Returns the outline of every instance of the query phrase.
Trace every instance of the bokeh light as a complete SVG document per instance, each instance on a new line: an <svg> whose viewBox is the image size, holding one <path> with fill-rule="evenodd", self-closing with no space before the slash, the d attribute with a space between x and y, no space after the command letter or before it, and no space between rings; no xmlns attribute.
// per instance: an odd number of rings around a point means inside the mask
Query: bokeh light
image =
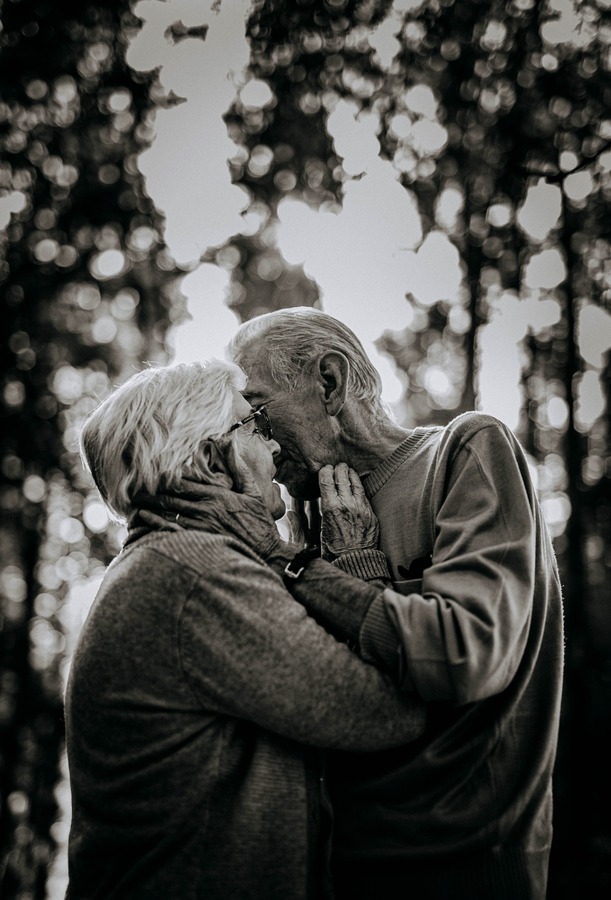
<svg viewBox="0 0 611 900"><path fill-rule="evenodd" d="M0 391L8 433L1 441L0 639L2 646L0 725L26 722L6 744L15 761L6 803L14 844L10 860L28 897L55 840L60 848L48 873L47 900L63 897L69 804L64 757L57 785L58 707L74 645L109 559L119 548L125 532L109 516L80 462L77 443L83 420L110 388L144 365L221 356L239 320L277 306L316 303L354 328L383 377L384 394L401 425L444 424L463 409L476 407L502 418L522 441L561 565L566 596L568 673L581 671L584 694L593 686L574 732L590 754L598 749L609 663L608 582L608 418L611 276L608 228L611 166L607 79L611 44L608 0L520 0L504 5L400 0L388 2L263 3L162 0L69 8L22 1L3 6L0 62L8 73L0 95L0 261L7 358ZM30 686L43 713L25 716L15 646L26 647ZM36 816L52 794L60 808L43 837L37 833ZM587 872L594 879L608 836L591 839Z"/></svg>

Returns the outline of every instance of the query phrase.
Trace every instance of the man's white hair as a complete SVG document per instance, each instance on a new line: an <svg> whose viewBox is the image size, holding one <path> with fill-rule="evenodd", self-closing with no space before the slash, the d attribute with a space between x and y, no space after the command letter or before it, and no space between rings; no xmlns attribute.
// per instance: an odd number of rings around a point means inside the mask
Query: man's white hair
<svg viewBox="0 0 611 900"><path fill-rule="evenodd" d="M102 497L112 513L120 519L128 517L135 496L142 490L155 494L161 486L175 488L188 467L196 477L199 473L197 452L204 440L224 434L234 422L234 388L239 391L245 386L245 375L237 365L219 360L210 360L206 362L148 368L134 375L114 391L88 416L81 430L80 441L81 457L86 468L91 474Z"/></svg>
<svg viewBox="0 0 611 900"><path fill-rule="evenodd" d="M391 412L381 397L382 385L380 375L371 362L357 336L342 322L319 310L311 307L294 307L263 314L243 323L227 347L228 356L240 365L246 351L263 346L269 363L269 372L273 381L284 390L292 391L296 389L304 376L311 373L322 353L332 351L339 351L346 357L350 365L350 373L348 383L348 394L351 398L366 402L375 414L388 416Z"/></svg>

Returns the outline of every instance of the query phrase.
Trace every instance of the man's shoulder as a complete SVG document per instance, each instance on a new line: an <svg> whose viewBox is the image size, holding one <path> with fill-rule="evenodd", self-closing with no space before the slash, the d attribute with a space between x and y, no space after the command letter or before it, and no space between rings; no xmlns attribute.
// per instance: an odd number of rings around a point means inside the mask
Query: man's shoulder
<svg viewBox="0 0 611 900"><path fill-rule="evenodd" d="M437 465L451 466L467 452L476 454L481 461L524 457L524 451L519 440L506 423L492 415L476 411L469 411L456 416L444 429L438 445Z"/></svg>
<svg viewBox="0 0 611 900"><path fill-rule="evenodd" d="M458 415L444 427L441 438L442 442L463 442L484 431L491 431L496 434L507 436L511 435L511 431L506 424L493 415L477 411L468 411Z"/></svg>
<svg viewBox="0 0 611 900"><path fill-rule="evenodd" d="M422 426L414 429L412 433L412 443L416 446L438 445L443 442L457 440L473 435L478 432L488 429L492 429L498 432L506 433L510 430L501 420L490 414L477 411L467 411L457 415L445 425Z"/></svg>

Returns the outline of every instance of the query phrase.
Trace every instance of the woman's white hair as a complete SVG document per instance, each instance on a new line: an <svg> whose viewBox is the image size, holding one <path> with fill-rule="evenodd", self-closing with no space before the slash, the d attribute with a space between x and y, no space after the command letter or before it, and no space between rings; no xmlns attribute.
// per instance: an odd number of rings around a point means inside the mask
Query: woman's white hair
<svg viewBox="0 0 611 900"><path fill-rule="evenodd" d="M339 351L346 357L350 365L348 384L348 393L351 398L366 402L376 415L393 415L381 397L382 385L380 375L369 359L358 337L342 322L319 310L311 307L293 307L262 314L242 324L227 347L227 355L239 365L244 353L255 345L264 346L269 363L270 376L277 385L285 390L292 391L296 389L305 375L310 373L323 352Z"/></svg>
<svg viewBox="0 0 611 900"><path fill-rule="evenodd" d="M80 435L81 457L109 509L120 519L128 517L134 496L142 489L154 495L162 485L169 488L176 487L187 468L196 476L203 474L198 471L198 450L206 439L221 436L232 426L234 417L234 389L240 391L245 385L245 375L237 365L219 360L210 360L206 362L148 368L134 375L109 395L86 419Z"/></svg>

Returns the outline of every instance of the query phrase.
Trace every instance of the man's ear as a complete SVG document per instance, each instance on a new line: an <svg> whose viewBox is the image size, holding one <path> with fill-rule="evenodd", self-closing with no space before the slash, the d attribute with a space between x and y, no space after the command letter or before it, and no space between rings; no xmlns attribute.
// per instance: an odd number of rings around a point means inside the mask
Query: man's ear
<svg viewBox="0 0 611 900"><path fill-rule="evenodd" d="M350 366L349 362L345 355L338 351L329 351L322 355L318 364L319 383L323 401L328 415L337 416L345 404Z"/></svg>

